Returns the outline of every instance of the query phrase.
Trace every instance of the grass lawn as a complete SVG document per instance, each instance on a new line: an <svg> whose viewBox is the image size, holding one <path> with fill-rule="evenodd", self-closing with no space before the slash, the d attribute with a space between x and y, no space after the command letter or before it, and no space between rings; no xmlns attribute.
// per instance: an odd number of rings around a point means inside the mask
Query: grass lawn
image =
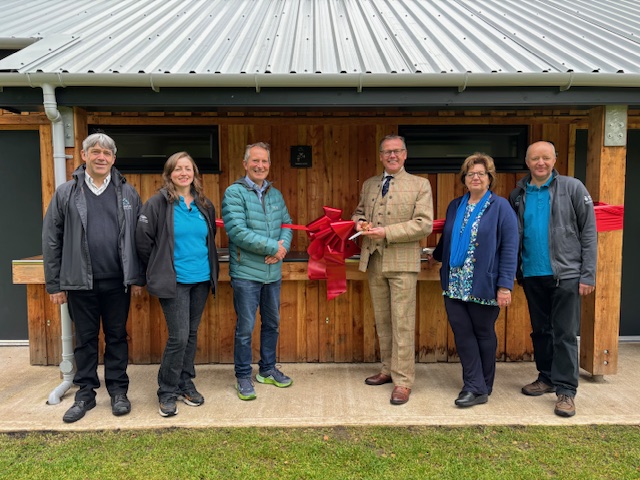
<svg viewBox="0 0 640 480"><path fill-rule="evenodd" d="M370 427L178 429L68 433L57 432L0 434L0 478L23 479L318 479L533 479L559 478L582 479L640 479L640 426L601 426L538 427Z"/></svg>

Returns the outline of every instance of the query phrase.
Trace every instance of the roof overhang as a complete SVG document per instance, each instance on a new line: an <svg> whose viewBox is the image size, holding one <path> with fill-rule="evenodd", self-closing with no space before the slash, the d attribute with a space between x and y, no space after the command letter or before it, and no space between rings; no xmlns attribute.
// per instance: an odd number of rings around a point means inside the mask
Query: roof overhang
<svg viewBox="0 0 640 480"><path fill-rule="evenodd" d="M633 108L640 107L640 88L616 88L576 87L563 91L556 87L474 87L460 91L456 88L436 87L387 88L373 87L359 90L352 88L265 88L258 92L253 88L204 87L198 88L175 87L158 89L126 87L68 87L56 89L57 105L72 107L76 106L96 111L200 111L295 110L325 110L369 109L414 110L458 108L521 108L552 107L585 108L601 105L627 105ZM42 92L39 88L11 87L0 92L0 107L7 107L23 111L36 111L42 109L43 101Z"/></svg>
<svg viewBox="0 0 640 480"><path fill-rule="evenodd" d="M124 74L18 73L0 72L0 105L20 110L32 110L42 108L42 98L38 88L45 84L58 88L56 92L59 104L65 106L80 106L97 110L168 110L263 109L394 108L405 109L482 107L529 108L544 106L589 106L618 104L640 107L640 74L571 73L419 74L207 74Z"/></svg>

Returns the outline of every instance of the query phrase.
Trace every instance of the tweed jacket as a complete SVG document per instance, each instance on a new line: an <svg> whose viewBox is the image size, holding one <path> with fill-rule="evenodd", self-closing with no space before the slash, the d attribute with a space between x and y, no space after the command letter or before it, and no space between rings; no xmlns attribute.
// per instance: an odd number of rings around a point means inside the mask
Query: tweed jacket
<svg viewBox="0 0 640 480"><path fill-rule="evenodd" d="M382 176L378 175L370 178L363 184L359 204L352 216L353 221L365 220L375 227L385 227L385 240L375 240L362 235L359 270L363 272L367 270L370 255L378 249L383 255L382 272L419 272L421 251L419 241L431 233L433 226L433 204L431 186L427 179L407 173L403 168L390 182L389 191L384 198L381 193Z"/></svg>

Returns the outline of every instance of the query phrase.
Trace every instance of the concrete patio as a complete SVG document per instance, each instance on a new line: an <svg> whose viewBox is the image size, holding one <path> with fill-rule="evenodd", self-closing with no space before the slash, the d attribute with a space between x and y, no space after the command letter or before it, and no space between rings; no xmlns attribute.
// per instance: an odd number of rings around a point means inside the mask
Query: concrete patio
<svg viewBox="0 0 640 480"><path fill-rule="evenodd" d="M379 364L282 364L281 369L295 380L291 387L282 390L270 385L256 384L257 400L246 402L239 400L234 389L233 365L197 365L196 385L206 399L205 404L197 408L178 403L178 416L166 418L159 416L156 389L157 365L133 365L129 367L130 383L129 397L133 405L131 414L118 418L111 414L109 397L103 385L98 392L97 406L81 420L73 424L62 423L62 416L72 403L76 388L72 387L57 405L46 405L49 394L61 381L58 367L30 366L28 347L0 347L0 397L10 413L0 420L0 432L141 429L176 427L204 428L213 427L278 426L282 427L379 425L394 426L421 425L525 425L640 424L640 343L621 343L619 350L619 371L600 382L593 381L588 373L583 372L576 402L577 415L569 419L553 415L555 395L549 394L539 397L527 397L520 393L521 386L536 378L534 363L498 363L495 388L489 403L466 409L457 408L453 402L461 388L461 368L459 364L418 364L416 382L409 403L396 407L389 403L392 385L368 386L363 383L365 377L378 371Z"/></svg>

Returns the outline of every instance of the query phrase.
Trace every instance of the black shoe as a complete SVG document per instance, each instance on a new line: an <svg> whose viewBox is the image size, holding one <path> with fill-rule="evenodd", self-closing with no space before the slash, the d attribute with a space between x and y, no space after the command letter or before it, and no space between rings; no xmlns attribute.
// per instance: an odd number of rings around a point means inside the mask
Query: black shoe
<svg viewBox="0 0 640 480"><path fill-rule="evenodd" d="M455 404L460 407L468 407L476 405L481 404L487 403L488 399L488 394L475 394L471 392L465 391L461 391L457 399L455 400Z"/></svg>
<svg viewBox="0 0 640 480"><path fill-rule="evenodd" d="M89 401L75 401L73 405L67 410L63 417L63 421L66 423L72 423L77 421L84 417L87 411L93 409L96 405L95 399Z"/></svg>
<svg viewBox="0 0 640 480"><path fill-rule="evenodd" d="M178 412L175 398L170 398L164 401L160 401L159 406L159 414L164 417L176 416Z"/></svg>
<svg viewBox="0 0 640 480"><path fill-rule="evenodd" d="M119 416L128 414L131 410L131 404L127 397L127 395L123 393L119 394L115 394L111 399L112 412L114 416Z"/></svg>
<svg viewBox="0 0 640 480"><path fill-rule="evenodd" d="M180 395L178 396L178 400L182 400L186 404L190 406L199 406L203 404L205 400L202 394L201 394L193 387L189 389L182 391Z"/></svg>

